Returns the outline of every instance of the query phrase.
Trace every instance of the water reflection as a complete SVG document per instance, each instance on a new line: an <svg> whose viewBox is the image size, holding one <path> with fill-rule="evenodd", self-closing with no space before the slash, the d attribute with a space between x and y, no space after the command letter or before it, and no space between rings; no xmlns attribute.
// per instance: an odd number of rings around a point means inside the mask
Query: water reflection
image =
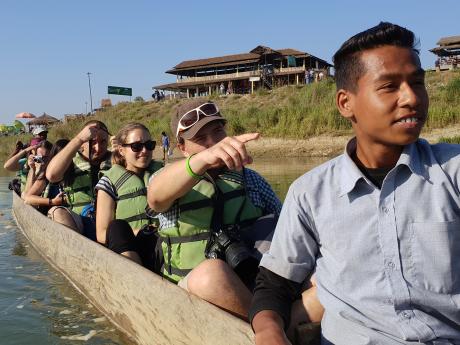
<svg viewBox="0 0 460 345"><path fill-rule="evenodd" d="M117 330L70 285L61 274L53 270L32 247L27 240L17 228L11 214L11 195L7 188L9 177L0 177L0 207L2 211L0 215L0 331L1 337L0 344L17 345L27 344L42 345L54 344L65 345L80 343L95 345L106 345L111 344L128 345L132 344Z"/></svg>
<svg viewBox="0 0 460 345"><path fill-rule="evenodd" d="M249 166L251 169L255 170L263 176L272 187L275 192L281 200L284 200L286 194L291 183L297 178L313 168L330 159L327 157L298 157L300 158L277 159L257 158L254 163Z"/></svg>

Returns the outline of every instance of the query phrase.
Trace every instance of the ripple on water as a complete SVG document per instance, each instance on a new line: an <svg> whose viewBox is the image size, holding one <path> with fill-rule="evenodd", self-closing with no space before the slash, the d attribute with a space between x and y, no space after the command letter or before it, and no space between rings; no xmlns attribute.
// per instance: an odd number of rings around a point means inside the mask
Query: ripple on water
<svg viewBox="0 0 460 345"><path fill-rule="evenodd" d="M23 344L46 345L50 344L65 345L76 345L76 340L91 345L132 345L130 341L119 332L90 304L58 273L45 263L17 228L11 214L11 195L7 190L6 178L0 176L0 324L1 344ZM101 322L95 322L99 318Z"/></svg>

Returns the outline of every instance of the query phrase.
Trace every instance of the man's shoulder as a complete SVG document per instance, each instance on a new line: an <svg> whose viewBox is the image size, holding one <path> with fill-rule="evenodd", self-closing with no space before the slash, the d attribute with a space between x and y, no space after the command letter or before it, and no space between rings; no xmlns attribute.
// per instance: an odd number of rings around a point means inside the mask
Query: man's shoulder
<svg viewBox="0 0 460 345"><path fill-rule="evenodd" d="M295 180L292 185L306 187L306 188L315 187L326 184L336 184L341 173L342 169L346 168L344 164L345 157L344 153L323 163L319 165L308 171Z"/></svg>
<svg viewBox="0 0 460 345"><path fill-rule="evenodd" d="M428 155L432 154L437 163L442 166L447 165L457 165L460 167L460 144L441 143L431 144L425 140L421 139L417 143L420 148Z"/></svg>

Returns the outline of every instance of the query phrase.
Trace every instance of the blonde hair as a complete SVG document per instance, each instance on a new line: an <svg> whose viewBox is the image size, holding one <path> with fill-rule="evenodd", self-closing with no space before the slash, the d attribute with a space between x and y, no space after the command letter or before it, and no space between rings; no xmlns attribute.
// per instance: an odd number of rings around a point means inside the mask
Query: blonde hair
<svg viewBox="0 0 460 345"><path fill-rule="evenodd" d="M114 142L115 140L116 146L112 154L112 164L117 164L126 167L126 161L124 157L120 154L119 150L121 145L126 144L126 139L130 133L134 130L139 129L146 131L151 136L149 129L141 123L132 122L127 124L121 128L115 137Z"/></svg>

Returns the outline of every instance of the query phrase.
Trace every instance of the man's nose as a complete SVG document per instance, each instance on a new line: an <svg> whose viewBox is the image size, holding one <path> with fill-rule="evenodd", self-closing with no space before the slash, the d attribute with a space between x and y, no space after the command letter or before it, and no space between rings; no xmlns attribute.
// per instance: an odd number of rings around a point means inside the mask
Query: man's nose
<svg viewBox="0 0 460 345"><path fill-rule="evenodd" d="M406 106L415 107L420 101L420 96L416 90L413 86L406 82L401 85L401 91L400 102L402 106Z"/></svg>

